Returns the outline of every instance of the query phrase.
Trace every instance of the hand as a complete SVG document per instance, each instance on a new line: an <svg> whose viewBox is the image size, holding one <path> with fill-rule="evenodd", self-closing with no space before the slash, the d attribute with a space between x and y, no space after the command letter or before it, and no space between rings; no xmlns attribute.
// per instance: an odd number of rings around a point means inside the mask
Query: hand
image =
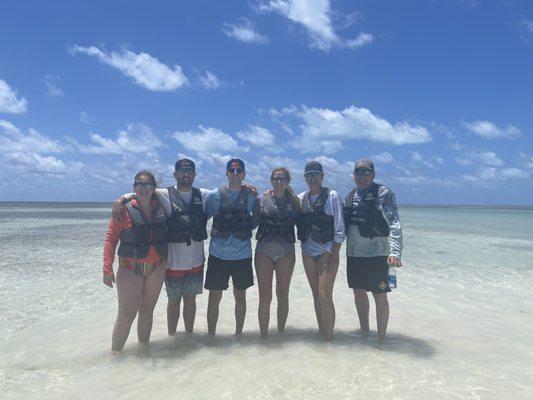
<svg viewBox="0 0 533 400"><path fill-rule="evenodd" d="M388 257L387 261L390 267L402 267L402 265L401 261L399 257L393 256L392 255Z"/></svg>
<svg viewBox="0 0 533 400"><path fill-rule="evenodd" d="M103 278L103 283L111 288L113 288L113 282L115 282L115 277L113 272L111 275L104 275Z"/></svg>
<svg viewBox="0 0 533 400"><path fill-rule="evenodd" d="M266 189L268 190L266 190L263 192L263 196L268 196L270 194L270 190Z"/></svg>
<svg viewBox="0 0 533 400"><path fill-rule="evenodd" d="M335 252L331 253L326 264L325 269L327 273L334 273L338 270L339 264L339 253Z"/></svg>
<svg viewBox="0 0 533 400"><path fill-rule="evenodd" d="M114 202L112 210L112 218L116 220L117 221L122 221L125 217L126 208L123 202L122 197Z"/></svg>
<svg viewBox="0 0 533 400"><path fill-rule="evenodd" d="M248 183L243 183L243 186L248 189L253 196L256 197L258 196L258 192L256 187L255 186Z"/></svg>

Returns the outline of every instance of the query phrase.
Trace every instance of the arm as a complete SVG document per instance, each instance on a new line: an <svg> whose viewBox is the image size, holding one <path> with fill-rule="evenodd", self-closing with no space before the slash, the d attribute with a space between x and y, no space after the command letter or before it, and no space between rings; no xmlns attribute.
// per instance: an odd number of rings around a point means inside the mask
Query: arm
<svg viewBox="0 0 533 400"><path fill-rule="evenodd" d="M120 222L112 218L110 221L109 226L104 238L103 265L103 283L110 287L113 287L113 283L115 279L113 271L113 265L115 254L116 247L119 240L122 229L123 222Z"/></svg>
<svg viewBox="0 0 533 400"><path fill-rule="evenodd" d="M398 209L394 193L388 189L383 199L382 206L382 213L389 226L389 236L390 254L388 258L388 261L391 266L397 267L401 267L401 255L403 247L403 240L402 229L399 217Z"/></svg>
<svg viewBox="0 0 533 400"><path fill-rule="evenodd" d="M345 234L343 213L342 202L340 196L335 192L334 194L330 193L331 203L333 213L334 221L334 238L331 255L328 260L326 267L326 272L336 272L338 268L339 264L339 255L341 246L344 239L344 234Z"/></svg>
<svg viewBox="0 0 533 400"><path fill-rule="evenodd" d="M248 209L252 208L251 209L252 219L252 229L256 229L259 224L260 220L260 206L259 199L256 197L249 197L248 200Z"/></svg>
<svg viewBox="0 0 533 400"><path fill-rule="evenodd" d="M126 194L121 196L114 202L112 210L112 218L117 221L119 222L123 220L125 216L125 207L124 205L130 201L134 198L135 198L135 194L133 193L128 193Z"/></svg>

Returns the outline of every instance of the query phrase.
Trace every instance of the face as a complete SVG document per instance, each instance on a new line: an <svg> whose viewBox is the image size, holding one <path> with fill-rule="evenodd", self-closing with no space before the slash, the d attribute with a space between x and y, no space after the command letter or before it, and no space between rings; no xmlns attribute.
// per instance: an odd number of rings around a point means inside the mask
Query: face
<svg viewBox="0 0 533 400"><path fill-rule="evenodd" d="M357 170L353 172L354 177L354 180L358 189L366 189L372 185L373 181L374 181L375 173L369 170Z"/></svg>
<svg viewBox="0 0 533 400"><path fill-rule="evenodd" d="M227 170L226 174L230 185L241 185L243 181L246 174L245 173L244 169L240 167L231 167L231 168Z"/></svg>
<svg viewBox="0 0 533 400"><path fill-rule="evenodd" d="M286 176L283 171L275 171L273 175L271 180L272 186L274 190L284 191L286 190L289 184L288 178Z"/></svg>
<svg viewBox="0 0 533 400"><path fill-rule="evenodd" d="M137 179L134 184L134 191L137 197L142 200L146 200L151 198L154 192L155 187L149 178L144 175L140 175Z"/></svg>
<svg viewBox="0 0 533 400"><path fill-rule="evenodd" d="M186 188L190 188L192 185L194 181L196 174L194 169L189 167L179 167L174 173L174 175L176 179L178 187Z"/></svg>
<svg viewBox="0 0 533 400"><path fill-rule="evenodd" d="M321 188L324 175L321 173L316 172L318 173L310 173L305 175L305 179L308 186L310 190L314 190L313 189L317 190Z"/></svg>

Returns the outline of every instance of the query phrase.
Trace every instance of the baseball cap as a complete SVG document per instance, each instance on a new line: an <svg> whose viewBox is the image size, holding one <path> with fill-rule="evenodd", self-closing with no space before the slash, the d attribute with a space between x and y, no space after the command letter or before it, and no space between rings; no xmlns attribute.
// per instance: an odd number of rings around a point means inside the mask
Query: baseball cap
<svg viewBox="0 0 533 400"><path fill-rule="evenodd" d="M355 162L354 171L364 169L374 172L374 165L372 161L368 159L361 159Z"/></svg>
<svg viewBox="0 0 533 400"><path fill-rule="evenodd" d="M306 164L304 172L304 176L313 173L318 173L323 174L323 168L320 162L316 161L311 161Z"/></svg>
<svg viewBox="0 0 533 400"><path fill-rule="evenodd" d="M241 169L245 170L245 164L242 160L237 158L232 158L234 159L230 159L227 163L227 171L231 169L232 168L243 168Z"/></svg>
<svg viewBox="0 0 533 400"><path fill-rule="evenodd" d="M190 168L194 170L195 170L195 164L192 160L188 159L179 159L175 164L175 168L176 172L179 168Z"/></svg>

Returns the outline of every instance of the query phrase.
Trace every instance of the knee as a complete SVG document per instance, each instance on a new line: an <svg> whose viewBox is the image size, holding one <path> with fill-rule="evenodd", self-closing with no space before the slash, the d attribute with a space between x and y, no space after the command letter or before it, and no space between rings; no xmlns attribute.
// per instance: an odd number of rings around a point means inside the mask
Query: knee
<svg viewBox="0 0 533 400"><path fill-rule="evenodd" d="M318 292L319 301L322 303L327 302L328 302L332 300L332 295L328 290L322 289Z"/></svg>
<svg viewBox="0 0 533 400"><path fill-rule="evenodd" d="M221 300L222 296L222 291L210 291L208 301L209 305L215 305L215 306L219 304Z"/></svg>
<svg viewBox="0 0 533 400"><path fill-rule="evenodd" d="M246 292L243 290L234 289L234 296L236 303L246 303Z"/></svg>
<svg viewBox="0 0 533 400"><path fill-rule="evenodd" d="M366 290L362 289L354 289L353 291L355 299L363 299L367 298L367 294Z"/></svg>
<svg viewBox="0 0 533 400"><path fill-rule="evenodd" d="M388 305L388 300L387 293L373 293L374 301L375 299L376 304L384 305Z"/></svg>
<svg viewBox="0 0 533 400"><path fill-rule="evenodd" d="M263 293L265 294L260 294L259 299L260 303L265 304L270 304L272 300L272 294L270 293Z"/></svg>
<svg viewBox="0 0 533 400"><path fill-rule="evenodd" d="M276 289L276 297L279 303L280 302L284 302L288 301L288 289L278 289L280 288Z"/></svg>
<svg viewBox="0 0 533 400"><path fill-rule="evenodd" d="M147 302L142 302L139 306L138 310L139 314L141 314L145 315L153 313L155 306L155 304L145 303Z"/></svg>
<svg viewBox="0 0 533 400"><path fill-rule="evenodd" d="M184 306L193 307L196 305L196 296L184 296L183 300L184 302Z"/></svg>
<svg viewBox="0 0 533 400"><path fill-rule="evenodd" d="M132 312L128 311L119 311L118 315L117 316L117 324L121 326L127 326L131 325L131 324L135 318L136 314L136 310Z"/></svg>

